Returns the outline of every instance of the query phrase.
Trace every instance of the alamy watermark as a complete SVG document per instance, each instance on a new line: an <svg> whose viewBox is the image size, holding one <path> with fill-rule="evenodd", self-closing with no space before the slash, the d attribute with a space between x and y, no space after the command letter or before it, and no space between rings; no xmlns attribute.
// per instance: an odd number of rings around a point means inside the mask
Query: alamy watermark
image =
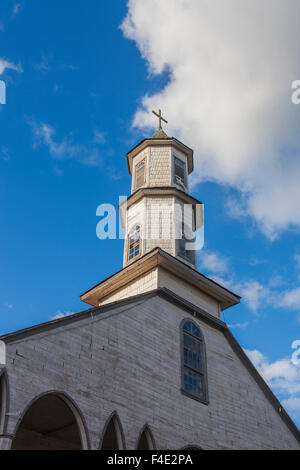
<svg viewBox="0 0 300 470"><path fill-rule="evenodd" d="M291 100L293 104L297 105L300 104L300 80L294 80L291 85L291 88L296 91L294 91L291 96Z"/></svg>
<svg viewBox="0 0 300 470"><path fill-rule="evenodd" d="M2 80L0 80L0 105L2 105L6 104L6 85L4 81Z"/></svg>
<svg viewBox="0 0 300 470"><path fill-rule="evenodd" d="M296 340L291 344L292 349L296 349L295 350L292 355L291 360L291 362L295 365L300 365L300 340Z"/></svg>
<svg viewBox="0 0 300 470"><path fill-rule="evenodd" d="M125 239L130 235L131 231L139 227L139 235L144 240L155 240L158 242L170 240L181 240L185 245L185 251L198 251L202 249L204 245L204 204L188 204L170 203L170 199L163 201L160 199L156 201L147 201L147 204L141 208L140 213L131 212L128 203L126 196L119 196L119 217L117 217L117 208L112 204L102 204L97 207L96 216L101 218L97 225L96 230L97 237L101 240Z"/></svg>

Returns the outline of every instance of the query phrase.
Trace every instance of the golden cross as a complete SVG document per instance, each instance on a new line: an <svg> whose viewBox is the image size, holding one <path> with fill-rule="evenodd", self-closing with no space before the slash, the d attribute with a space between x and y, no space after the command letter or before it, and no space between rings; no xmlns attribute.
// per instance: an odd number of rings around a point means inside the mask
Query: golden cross
<svg viewBox="0 0 300 470"><path fill-rule="evenodd" d="M154 115L156 115L159 119L159 123L158 130L162 130L161 121L165 121L163 122L168 123L168 121L163 118L161 112L160 108L158 112L158 113L154 111L152 111Z"/></svg>

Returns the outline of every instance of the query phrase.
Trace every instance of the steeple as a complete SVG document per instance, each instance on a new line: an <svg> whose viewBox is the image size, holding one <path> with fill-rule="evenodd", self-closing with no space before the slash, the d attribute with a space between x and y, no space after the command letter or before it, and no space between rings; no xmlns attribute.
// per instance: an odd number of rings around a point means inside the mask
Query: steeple
<svg viewBox="0 0 300 470"><path fill-rule="evenodd" d="M152 137L152 139L167 139L169 138L165 132L161 129L160 130L158 129L154 134Z"/></svg>
<svg viewBox="0 0 300 470"><path fill-rule="evenodd" d="M158 128L154 135L153 134L152 138L157 138L159 139L164 138L168 138L167 134L163 131L161 122L164 121L167 125L168 123L168 121L164 118L162 116L161 110L159 109L158 113L154 111L151 112L158 117Z"/></svg>
<svg viewBox="0 0 300 470"><path fill-rule="evenodd" d="M239 302L239 298L203 275L197 272L196 254L194 241L195 231L203 222L201 207L202 203L189 195L189 176L193 170L193 150L175 138L167 136L161 125L161 121L167 122L158 111L153 113L160 119L158 129L152 138L145 138L127 153L127 167L132 178L131 187L131 194L125 202L120 205L121 220L125 233L123 269L91 288L81 296L81 300L93 306L99 306L142 294L171 291L220 319L221 310Z"/></svg>
<svg viewBox="0 0 300 470"><path fill-rule="evenodd" d="M167 122L159 109L159 113L153 112L159 119L158 129L152 138L143 140L127 153L127 164L129 172L132 177L131 195L126 202L120 206L122 222L126 233L123 265L126 266L153 249L159 247L190 266L196 269L196 256L193 247L193 235L199 223L197 208L202 203L189 196L189 176L193 169L193 151L174 137L168 137L162 128L161 121Z"/></svg>

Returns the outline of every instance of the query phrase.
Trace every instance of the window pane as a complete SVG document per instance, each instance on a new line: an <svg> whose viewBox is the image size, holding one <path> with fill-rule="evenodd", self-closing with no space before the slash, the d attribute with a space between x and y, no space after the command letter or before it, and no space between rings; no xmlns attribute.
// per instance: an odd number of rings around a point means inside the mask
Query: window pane
<svg viewBox="0 0 300 470"><path fill-rule="evenodd" d="M175 157L174 159L174 163L175 183L181 185L181 186L185 186L185 162Z"/></svg>
<svg viewBox="0 0 300 470"><path fill-rule="evenodd" d="M138 224L130 233L128 237L128 260L132 259L140 254L140 227Z"/></svg>
<svg viewBox="0 0 300 470"><path fill-rule="evenodd" d="M204 386L203 385L203 377L199 374L191 370L187 367L184 367L184 388L187 392L192 393L196 395L201 396L203 395Z"/></svg>
<svg viewBox="0 0 300 470"><path fill-rule="evenodd" d="M195 234L190 227L186 223L186 229L183 222L182 223L181 232L181 236L182 237L177 240L177 252L180 257L184 258L193 264L195 261L195 251L191 249L187 249L187 247L191 248L191 243L195 242Z"/></svg>
<svg viewBox="0 0 300 470"><path fill-rule="evenodd" d="M184 323L183 330L187 331L188 332L194 336L195 336L201 339L201 336L199 328L192 322L188 321Z"/></svg>
<svg viewBox="0 0 300 470"><path fill-rule="evenodd" d="M200 341L199 340L194 338L187 334L183 335L184 357L184 364L194 368L202 372L202 356L201 351L202 345Z"/></svg>
<svg viewBox="0 0 300 470"><path fill-rule="evenodd" d="M199 328L197 328L197 327L193 322L192 325L191 334L195 336L200 338L201 337Z"/></svg>
<svg viewBox="0 0 300 470"><path fill-rule="evenodd" d="M135 168L135 187L138 188L144 184L145 182L145 160L143 160L137 164Z"/></svg>
<svg viewBox="0 0 300 470"><path fill-rule="evenodd" d="M205 358L204 344L203 341L201 331L193 321L188 320L184 322L182 327L183 365L182 363L183 371L182 370L183 378L183 390L202 399L206 398L206 391L205 378L206 370L204 362Z"/></svg>

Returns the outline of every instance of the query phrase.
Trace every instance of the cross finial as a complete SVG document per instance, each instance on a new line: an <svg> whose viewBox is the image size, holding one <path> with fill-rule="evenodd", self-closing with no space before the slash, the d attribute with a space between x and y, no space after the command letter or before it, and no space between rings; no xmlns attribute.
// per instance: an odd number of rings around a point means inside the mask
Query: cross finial
<svg viewBox="0 0 300 470"><path fill-rule="evenodd" d="M154 111L152 111L154 115L156 115L158 117L159 121L158 130L162 130L162 126L161 123L163 120L166 124L167 123L169 122L163 118L161 112L160 108L158 112L158 113Z"/></svg>

